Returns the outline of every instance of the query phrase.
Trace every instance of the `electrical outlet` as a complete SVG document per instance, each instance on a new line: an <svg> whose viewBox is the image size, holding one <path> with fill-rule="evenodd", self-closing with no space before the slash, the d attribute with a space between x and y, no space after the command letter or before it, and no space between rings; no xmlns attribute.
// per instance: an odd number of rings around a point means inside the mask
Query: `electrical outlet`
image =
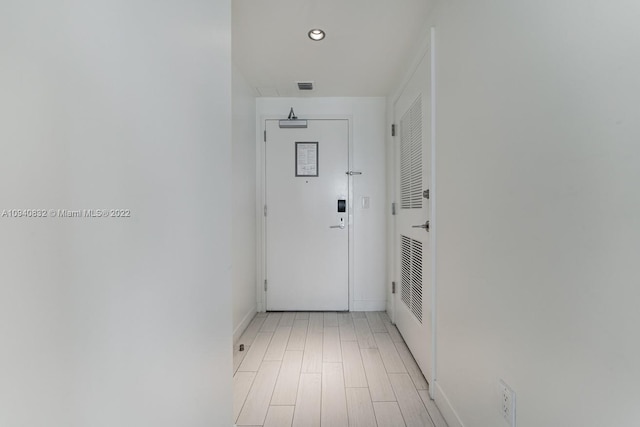
<svg viewBox="0 0 640 427"><path fill-rule="evenodd" d="M516 396L514 391L502 380L500 380L500 410L503 417L507 422L510 427L515 427L516 413L515 415L516 405Z"/></svg>

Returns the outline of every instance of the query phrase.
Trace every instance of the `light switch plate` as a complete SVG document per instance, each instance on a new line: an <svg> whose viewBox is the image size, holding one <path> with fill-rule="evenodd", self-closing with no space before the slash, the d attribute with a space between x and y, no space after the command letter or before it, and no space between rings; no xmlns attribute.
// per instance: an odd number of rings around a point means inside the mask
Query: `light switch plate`
<svg viewBox="0 0 640 427"><path fill-rule="evenodd" d="M370 197L366 196L364 196L361 201L362 203L362 208L365 209L369 209L370 207Z"/></svg>

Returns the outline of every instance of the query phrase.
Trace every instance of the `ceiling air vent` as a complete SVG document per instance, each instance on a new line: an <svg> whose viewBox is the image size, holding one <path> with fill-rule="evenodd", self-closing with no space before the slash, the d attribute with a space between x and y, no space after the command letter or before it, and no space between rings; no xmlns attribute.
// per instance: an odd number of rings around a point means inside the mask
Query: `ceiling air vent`
<svg viewBox="0 0 640 427"><path fill-rule="evenodd" d="M313 90L314 86L314 82L308 81L306 82L297 82L298 89L302 91L309 91Z"/></svg>

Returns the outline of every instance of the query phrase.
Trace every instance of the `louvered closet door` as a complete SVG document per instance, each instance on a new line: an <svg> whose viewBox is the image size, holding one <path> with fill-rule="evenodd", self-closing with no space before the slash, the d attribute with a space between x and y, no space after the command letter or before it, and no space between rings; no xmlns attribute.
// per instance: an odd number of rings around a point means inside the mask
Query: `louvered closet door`
<svg viewBox="0 0 640 427"><path fill-rule="evenodd" d="M396 240L396 275L397 291L395 297L395 321L398 328L414 356L425 377L429 381L431 377L432 346L431 293L431 265L429 233L425 228L415 228L425 224L430 218L430 200L425 197L425 190L429 189L430 171L430 104L430 76L429 55L428 52L395 105L395 119L398 129L395 140L397 165L397 189Z"/></svg>

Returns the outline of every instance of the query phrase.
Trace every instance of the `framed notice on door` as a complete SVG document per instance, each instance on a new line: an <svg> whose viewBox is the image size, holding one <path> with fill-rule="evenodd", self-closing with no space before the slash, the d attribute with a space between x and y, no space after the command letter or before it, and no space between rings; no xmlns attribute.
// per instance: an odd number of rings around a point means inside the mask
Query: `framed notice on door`
<svg viewBox="0 0 640 427"><path fill-rule="evenodd" d="M296 142L295 147L296 177L319 177L318 158L318 142Z"/></svg>

